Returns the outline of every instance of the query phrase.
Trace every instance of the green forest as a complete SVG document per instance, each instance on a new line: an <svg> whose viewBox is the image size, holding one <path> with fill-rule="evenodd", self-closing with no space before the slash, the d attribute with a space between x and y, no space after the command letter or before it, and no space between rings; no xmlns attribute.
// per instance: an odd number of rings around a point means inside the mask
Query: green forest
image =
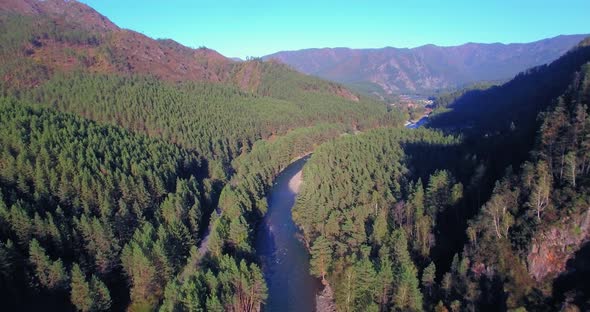
<svg viewBox="0 0 590 312"><path fill-rule="evenodd" d="M2 244L2 284L10 293L8 298L24 304L29 296L40 296L59 304L67 300L71 292L72 302L79 310L107 310L121 299L114 286L129 280L132 296L144 301L147 287L156 294L166 280L183 266L193 244L198 241L203 217L211 208L214 182L207 177L207 169L202 160L190 151L171 144L107 125L101 125L75 116L37 107L9 98L4 98L1 103L2 137L2 163L0 177L2 182L1 227L4 240ZM76 300L77 296L85 297L82 303ZM93 295L83 295L76 292L86 292ZM152 273L146 275L148 268Z"/></svg>
<svg viewBox="0 0 590 312"><path fill-rule="evenodd" d="M421 292L416 263L427 265L434 271L435 267L430 258L430 251L437 242L433 233L439 215L446 210L454 210L463 197L463 185L455 179L450 171L444 169L427 172L423 170L412 170L414 165L419 166L421 161L413 158L413 152L419 158L425 157L424 153L432 153L441 158L438 164L430 163L435 167L442 165L444 155L454 154L453 148L461 143L459 139L430 130L382 129L344 138L319 146L304 170L305 182L293 211L294 221L300 225L311 252L311 270L317 276L333 285L339 310L346 311L358 311L366 309L371 311L398 310L422 310L424 297ZM423 181L420 172L427 177Z"/></svg>

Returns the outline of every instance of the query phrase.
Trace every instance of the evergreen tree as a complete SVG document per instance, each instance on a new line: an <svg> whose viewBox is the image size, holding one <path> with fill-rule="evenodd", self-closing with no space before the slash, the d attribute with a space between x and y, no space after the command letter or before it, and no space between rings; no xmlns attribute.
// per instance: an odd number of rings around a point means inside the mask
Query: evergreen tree
<svg viewBox="0 0 590 312"><path fill-rule="evenodd" d="M393 297L394 307L401 310L418 311L422 311L422 295L419 289L419 283L415 266L411 260L407 247L407 242L405 234L403 231L398 229L392 233L393 259L395 260L394 267L394 276L395 276Z"/></svg>
<svg viewBox="0 0 590 312"><path fill-rule="evenodd" d="M68 277L61 259L53 261L47 255L45 250L36 239L32 239L30 244L29 253L29 262L34 267L35 277L40 286L50 290L60 290L65 288L67 283Z"/></svg>
<svg viewBox="0 0 590 312"><path fill-rule="evenodd" d="M89 283L86 280L85 274L81 270L78 264L74 264L71 271L71 280L70 284L71 294L71 301L73 305L77 308L77 310L85 312L92 311L93 302L92 299L92 295Z"/></svg>

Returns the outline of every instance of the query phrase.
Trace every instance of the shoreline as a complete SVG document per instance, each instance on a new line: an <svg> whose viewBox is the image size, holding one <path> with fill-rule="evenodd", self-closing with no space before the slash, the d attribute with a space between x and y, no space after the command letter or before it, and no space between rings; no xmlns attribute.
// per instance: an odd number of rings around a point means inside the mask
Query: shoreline
<svg viewBox="0 0 590 312"><path fill-rule="evenodd" d="M299 170L289 181L288 185L291 192L295 193L293 194L298 194L300 190L301 185L303 181L303 176L302 178L303 170Z"/></svg>

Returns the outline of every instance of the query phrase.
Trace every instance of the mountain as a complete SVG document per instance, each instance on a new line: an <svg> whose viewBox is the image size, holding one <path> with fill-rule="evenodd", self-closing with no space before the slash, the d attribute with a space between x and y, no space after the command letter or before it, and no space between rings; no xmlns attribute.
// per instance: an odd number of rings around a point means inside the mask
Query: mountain
<svg viewBox="0 0 590 312"><path fill-rule="evenodd" d="M54 0L41 1L33 0L8 0L0 4L1 22L6 32L2 35L12 37L14 46L20 47L23 42L27 45L25 52L26 58L34 61L36 67L42 67L41 71L52 73L57 71L86 70L91 72L137 74L148 74L170 81L208 81L217 82L228 80L231 72L231 61L215 51L207 49L193 49L183 46L172 40L154 40L142 34L129 30L119 28L105 17L86 5L76 1ZM6 51L10 47L4 47L3 52L13 58L16 51Z"/></svg>
<svg viewBox="0 0 590 312"><path fill-rule="evenodd" d="M0 12L7 13L19 14L37 17L51 17L62 22L74 22L80 27L89 30L101 32L119 30L117 26L105 17L86 5L76 1L68 1L64 0L60 1L19 0L18 0L5 0L0 5Z"/></svg>
<svg viewBox="0 0 590 312"><path fill-rule="evenodd" d="M276 208L266 200L277 178L292 162L309 153L303 174L304 180L294 208L286 211L298 225L311 257L297 257L325 287L323 300L339 311L523 311L589 310L588 265L590 182L590 43L587 39L552 63L527 70L501 86L490 87L485 84L436 99L429 128L405 129L407 114L335 83L301 73L278 61L257 59L235 62L208 48L191 49L169 39L156 40L119 27L83 3L61 0L5 0L0 3L0 261L0 300L5 311L259 311L272 309L273 294L283 290L269 279L269 271L254 242L264 224L280 235L281 225L263 217ZM267 245L273 250L286 250L277 240ZM285 301L298 303L304 300L296 294Z"/></svg>
<svg viewBox="0 0 590 312"><path fill-rule="evenodd" d="M458 87L480 81L500 81L509 79L524 69L550 62L556 59L583 39L585 35L564 35L529 43L494 44L469 43L458 46L444 47L433 45L427 45L410 49L389 47L378 49L360 49L338 48L310 49L294 51L283 51L263 57L263 59L274 59L283 62L304 73L355 86L361 89L382 94L430 94L437 90Z"/></svg>
<svg viewBox="0 0 590 312"><path fill-rule="evenodd" d="M202 81L235 85L245 91L255 92L262 91L265 87L263 82L275 79L269 77L277 74L302 77L298 80L308 80L300 86L304 91L317 92L307 87L312 81L276 62L263 62L252 60L247 62L237 61L227 58L216 51L203 47L195 49L187 47L171 39L153 39L134 31L120 28L105 17L87 5L73 0L7 0L0 3L0 28L4 30L0 35L0 59L4 65L0 70L0 74L5 84L18 88L37 86L56 73L80 71L96 73L127 75L147 75L170 82ZM342 87L333 83L326 82L324 90L333 95L353 100L359 100L356 95ZM294 77L283 77L289 80Z"/></svg>

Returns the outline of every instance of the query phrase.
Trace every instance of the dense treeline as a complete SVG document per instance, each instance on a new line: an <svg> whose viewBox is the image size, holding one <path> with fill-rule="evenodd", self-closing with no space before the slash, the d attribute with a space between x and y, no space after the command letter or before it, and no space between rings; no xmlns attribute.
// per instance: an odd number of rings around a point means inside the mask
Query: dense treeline
<svg viewBox="0 0 590 312"><path fill-rule="evenodd" d="M337 308L344 311L422 310L423 298L418 277L418 268L428 267L431 273L428 288L434 281L434 267L430 262L430 251L436 243L433 229L440 214L457 204L463 196L463 186L446 170L430 171L430 177L423 181L417 173L410 170L411 146L434 147L440 157L444 158L440 146L454 146L460 143L458 139L427 130L384 129L372 131L355 136L348 136L319 146L304 169L305 180L293 211L293 219L301 228L311 253L311 272L334 288Z"/></svg>
<svg viewBox="0 0 590 312"><path fill-rule="evenodd" d="M55 21L52 17L42 16L37 20L32 17L3 12L0 16L0 25L5 30L0 36L0 77L0 88L2 93L56 108L62 111L75 113L100 122L105 122L160 138L193 149L211 161L213 175L219 178L223 177L218 160L228 169L232 159L247 151L253 142L297 128L310 126L324 122L344 123L361 129L398 121L395 113L387 113L384 105L356 95L339 85L301 74L281 64L256 60L232 63L227 59L218 83L200 82L178 79L174 83L146 77L134 77L132 68L120 71L110 67L125 66L125 62L119 62L113 46L117 34L111 31L90 29L70 19ZM89 67L78 61L69 64L72 55L78 58L94 58L96 64ZM35 55L42 46L49 53L57 53L50 58L59 65ZM53 52L51 44L58 44Z"/></svg>
<svg viewBox="0 0 590 312"><path fill-rule="evenodd" d="M37 19L29 16L0 12L0 25L4 31L0 35L0 88L3 93L78 114L90 119L113 124L161 138L196 150L205 157L218 159L227 165L257 140L266 138L273 134L284 134L289 130L325 122L345 123L358 128L374 127L388 122L396 114L387 114L385 106L365 97L359 97L339 85L301 74L281 64L256 60L232 63L228 59L217 83L177 80L173 83L153 78L133 77L133 69L117 70L111 67L131 66L124 61L113 59L119 57L114 46L116 33L91 29L72 20L54 20L50 17L42 16ZM62 65L50 64L35 55L37 47L59 43L54 52L48 47L48 53L57 53L51 59ZM84 61L69 63L70 55L79 58L94 58L94 66L84 66ZM25 91L35 86L31 93Z"/></svg>
<svg viewBox="0 0 590 312"><path fill-rule="evenodd" d="M2 284L5 303L19 306L42 305L49 299L55 304L65 304L71 292L72 303L80 310L103 310L126 302L126 293L121 286L129 282L132 302L137 303L148 302L162 290L169 277L179 270L189 255L190 246L198 242L202 219L211 210L212 181L206 178L207 171L200 156L177 146L109 126L101 126L78 117L34 107L10 98L1 98L0 103L0 155L0 182L2 197L0 205L0 230L2 245ZM28 301L29 296L41 296L44 300ZM146 276L146 270L157 274Z"/></svg>
<svg viewBox="0 0 590 312"><path fill-rule="evenodd" d="M462 255L456 259L457 266L444 277L450 282L441 295L445 303L471 309L498 308L511 309L523 307L529 310L553 310L562 308L587 310L590 293L586 283L589 274L587 267L587 259L575 257L571 267L565 265L567 260L580 248L587 237L588 206L590 202L589 168L590 142L590 120L588 107L590 103L590 64L586 64L576 76L566 93L557 99L548 111L540 115L541 123L536 138L535 148L529 161L525 162L516 173L508 172L496 185L492 195L467 230L469 240ZM569 272L577 262L579 268L575 273Z"/></svg>
<svg viewBox="0 0 590 312"><path fill-rule="evenodd" d="M173 85L151 78L134 77L128 78L106 75L79 74L58 76L24 96L32 100L64 111L76 113L94 120L115 124L131 130L162 138L189 148L194 148L207 158L219 159L226 162L247 151L253 142L262 138L267 138L273 134L285 134L288 130L321 122L339 122L364 128L377 126L385 121L385 107L373 102L355 102L319 93L312 93L313 100L306 97L293 101L283 100L246 93L234 87L207 83L188 83L180 85Z"/></svg>

